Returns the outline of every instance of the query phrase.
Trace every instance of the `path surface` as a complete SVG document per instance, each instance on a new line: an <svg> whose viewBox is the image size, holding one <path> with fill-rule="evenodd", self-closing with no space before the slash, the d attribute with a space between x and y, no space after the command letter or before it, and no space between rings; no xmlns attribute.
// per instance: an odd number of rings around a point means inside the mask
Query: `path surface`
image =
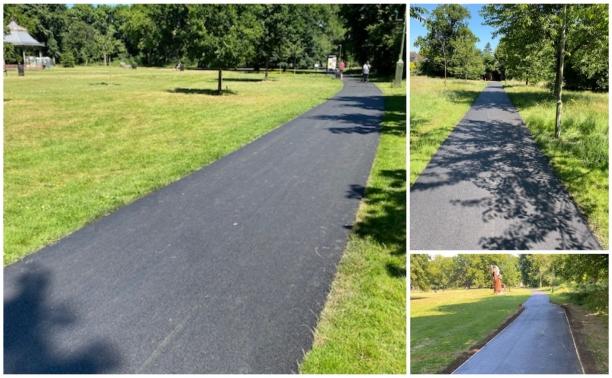
<svg viewBox="0 0 612 378"><path fill-rule="evenodd" d="M506 328L456 370L453 374L583 374L564 311L561 307L550 303L548 295L541 292L535 292L524 304L525 310Z"/></svg>
<svg viewBox="0 0 612 378"><path fill-rule="evenodd" d="M553 173L546 159L539 150L499 82L491 82L475 101L472 107L443 144L411 188L410 201L410 248L414 250L534 249L601 249L576 206Z"/></svg>
<svg viewBox="0 0 612 378"><path fill-rule="evenodd" d="M336 97L219 161L96 222L4 270L4 372L161 373L294 373L305 350L310 349L313 328L323 305L365 185L378 142L378 126L383 113L383 98L376 86L349 79Z"/></svg>

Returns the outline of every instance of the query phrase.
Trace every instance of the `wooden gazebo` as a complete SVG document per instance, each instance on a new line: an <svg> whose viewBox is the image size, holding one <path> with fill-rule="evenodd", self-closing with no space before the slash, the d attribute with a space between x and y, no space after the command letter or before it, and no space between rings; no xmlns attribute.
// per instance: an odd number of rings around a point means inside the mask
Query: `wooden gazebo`
<svg viewBox="0 0 612 378"><path fill-rule="evenodd" d="M25 53L26 49L37 48L39 49L39 56L40 54L40 48L46 46L40 42L35 39L28 33L27 29L19 25L15 21L11 21L8 26L9 30L9 34L4 35L4 43L13 45L13 46L21 48L22 52L23 61L22 62L25 66Z"/></svg>

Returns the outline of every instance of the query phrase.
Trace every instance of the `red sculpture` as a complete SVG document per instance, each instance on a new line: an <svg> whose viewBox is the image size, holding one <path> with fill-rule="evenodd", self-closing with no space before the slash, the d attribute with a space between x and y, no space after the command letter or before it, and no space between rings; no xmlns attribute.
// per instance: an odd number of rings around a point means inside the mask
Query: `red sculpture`
<svg viewBox="0 0 612 378"><path fill-rule="evenodd" d="M493 286L494 294L498 294L502 293L502 276L501 276L499 267L495 265L491 265L490 269L493 281Z"/></svg>

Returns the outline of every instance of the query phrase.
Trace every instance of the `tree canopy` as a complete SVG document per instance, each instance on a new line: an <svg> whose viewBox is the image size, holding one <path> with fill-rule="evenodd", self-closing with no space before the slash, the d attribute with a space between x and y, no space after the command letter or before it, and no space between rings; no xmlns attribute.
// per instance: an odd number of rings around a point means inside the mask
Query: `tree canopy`
<svg viewBox="0 0 612 378"><path fill-rule="evenodd" d="M490 265L496 265L500 268L503 283L508 287L526 286L534 288L559 284L564 282L578 285L591 284L601 284L607 286L608 276L608 254L523 254L519 256L508 254L461 254L451 257L438 255L412 254L410 261L410 284L412 290L441 290L455 288L489 288L492 284L489 269Z"/></svg>
<svg viewBox="0 0 612 378"><path fill-rule="evenodd" d="M411 17L420 20L427 29L427 34L415 40L420 54L426 59L421 65L420 70L427 75L440 76L449 75L462 78L478 78L484 76L490 78L523 80L528 84L540 82L549 83L551 88L563 84L566 88L575 89L608 90L608 4L570 4L565 6L557 4L493 4L483 6L481 13L485 23L495 28L494 35L501 37L499 43L494 52L490 47L479 51L476 47L477 39L468 28L467 21L470 16L469 10L458 4L438 5L427 17L424 8L411 8ZM566 32L562 52L560 56L562 30ZM558 70L561 55L564 59L563 73Z"/></svg>
<svg viewBox="0 0 612 378"><path fill-rule="evenodd" d="M328 54L342 53L344 59L356 64L370 60L375 71L384 75L392 73L400 50L401 35L406 9L405 5L375 4L352 5L322 4L156 4L106 5L76 4L70 7L63 4L5 4L4 9L4 27L12 20L27 28L34 38L45 43L44 54L56 59L61 63L64 57L77 64L108 63L116 59L148 66L161 66L176 65L179 61L187 65L213 69L243 67L263 68L268 67L285 67L312 68L316 62L324 67ZM5 59L9 61L18 59L18 54L9 47L5 51Z"/></svg>
<svg viewBox="0 0 612 378"><path fill-rule="evenodd" d="M571 4L566 6L566 14L562 5L554 4L494 4L483 6L482 13L486 23L496 29L495 34L501 37L498 49L504 50L499 56L505 67L505 75L509 78L523 79L527 82L545 81L550 82L555 79L558 61L556 48L559 47L561 27L565 20L566 26L566 41L564 51L565 64L564 85L569 88L580 89L607 90L608 86L608 4Z"/></svg>

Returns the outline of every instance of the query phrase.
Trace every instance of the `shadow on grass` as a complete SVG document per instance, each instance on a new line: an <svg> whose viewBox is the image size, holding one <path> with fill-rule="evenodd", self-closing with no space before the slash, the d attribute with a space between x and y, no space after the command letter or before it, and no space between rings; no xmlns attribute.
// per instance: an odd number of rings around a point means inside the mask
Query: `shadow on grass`
<svg viewBox="0 0 612 378"><path fill-rule="evenodd" d="M220 94L216 89L211 89L205 88L207 89L197 88L175 88L171 90L167 90L167 92L172 93L190 94L203 95L217 96L222 95L234 95L238 93L230 89L222 90Z"/></svg>
<svg viewBox="0 0 612 378"><path fill-rule="evenodd" d="M72 373L88 374L109 372L119 365L119 358L109 343L102 341L91 341L89 345L82 345L68 352L59 348L55 345L55 335L60 334L62 328L68 328L78 321L70 307L64 304L50 303L49 286L51 282L51 274L47 271L31 267L28 272L22 274L18 279L19 285L18 292L15 296L4 303L4 373L27 373L32 374L59 373L63 374Z"/></svg>
<svg viewBox="0 0 612 378"><path fill-rule="evenodd" d="M562 116L562 131L573 130L578 131L570 136L563 132L560 139L554 138L554 113L549 117L529 117L524 120L530 127L538 144L543 148L550 147L555 150L563 151L582 160L588 169L608 169L608 152L607 145L608 135L607 130L608 124L600 125L593 114L577 119L569 114ZM543 104L551 105L555 103L554 97L547 93L517 92L508 94L513 103L520 109L526 109ZM565 103L581 101L588 101L588 94L570 93L562 96Z"/></svg>
<svg viewBox="0 0 612 378"><path fill-rule="evenodd" d="M395 260L386 263L385 268L389 276L405 279L406 273L406 264L405 260L406 246L406 169L384 169L372 172L377 179L370 179L371 184L367 187L353 185L348 189L346 197L361 199L368 205L365 213L353 228L353 232L361 238L370 239L391 249L391 256L403 256L400 263ZM405 136L405 96L386 96L385 101L385 116L380 128L380 134L398 137Z"/></svg>
<svg viewBox="0 0 612 378"><path fill-rule="evenodd" d="M266 81L264 78L224 78L223 81L226 82L261 82ZM273 81L275 80L273 80L269 78L267 81Z"/></svg>
<svg viewBox="0 0 612 378"><path fill-rule="evenodd" d="M448 100L454 103L459 103L472 104L476 99L482 92L478 90L446 90L446 96Z"/></svg>
<svg viewBox="0 0 612 378"><path fill-rule="evenodd" d="M91 83L88 85L93 86L117 86L121 85L117 83L101 82L97 82L95 83Z"/></svg>

